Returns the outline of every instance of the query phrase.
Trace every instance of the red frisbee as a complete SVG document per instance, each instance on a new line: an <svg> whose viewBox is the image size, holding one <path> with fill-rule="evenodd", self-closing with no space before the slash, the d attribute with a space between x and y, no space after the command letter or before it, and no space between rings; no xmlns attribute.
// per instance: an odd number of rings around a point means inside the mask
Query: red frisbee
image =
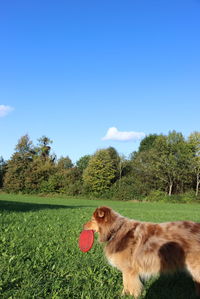
<svg viewBox="0 0 200 299"><path fill-rule="evenodd" d="M94 231L92 230L84 230L80 233L79 240L79 247L82 252L87 252L92 248L94 240Z"/></svg>

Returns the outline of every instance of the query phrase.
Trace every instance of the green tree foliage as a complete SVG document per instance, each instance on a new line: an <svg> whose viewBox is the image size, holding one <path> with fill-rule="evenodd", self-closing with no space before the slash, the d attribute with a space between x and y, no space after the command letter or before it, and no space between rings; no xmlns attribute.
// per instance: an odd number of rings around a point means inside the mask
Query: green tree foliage
<svg viewBox="0 0 200 299"><path fill-rule="evenodd" d="M32 159L32 154L34 154L35 153L33 147L33 143L30 139L28 135L29 134L27 134L23 136L19 139L17 144L15 148L16 152L20 155L25 158L26 157L31 156Z"/></svg>
<svg viewBox="0 0 200 299"><path fill-rule="evenodd" d="M83 189L82 174L78 168L79 167L74 167L72 168L67 170L65 174L64 192L65 194L72 195L77 195L83 193Z"/></svg>
<svg viewBox="0 0 200 299"><path fill-rule="evenodd" d="M68 195L73 195L80 194L82 189L82 181L81 183L82 176L80 170L76 167L74 167L72 162L70 158L68 157L61 157L57 162L55 165L55 169L54 173L50 175L49 179L44 182L43 185L42 191L45 192L64 193Z"/></svg>
<svg viewBox="0 0 200 299"><path fill-rule="evenodd" d="M48 180L49 176L54 172L54 166L52 160L50 156L50 149L49 145L50 141L47 137L43 137L38 141L40 142L38 147L34 147L33 144L28 135L23 135L19 140L17 144L15 149L16 151L8 162L7 165L7 170L5 175L4 188L10 192L41 192L41 187L44 181Z"/></svg>
<svg viewBox="0 0 200 299"><path fill-rule="evenodd" d="M57 162L57 168L60 169L64 170L69 169L73 167L73 164L70 158L68 156L66 157L61 157Z"/></svg>
<svg viewBox="0 0 200 299"><path fill-rule="evenodd" d="M133 159L132 160L132 167L131 176L136 189L138 189L141 195L146 195L152 190L154 190L158 188L159 184L158 180L156 179L155 170L153 169L153 165L152 161L153 157L153 151L154 150L150 149L148 150L139 152L135 154Z"/></svg>
<svg viewBox="0 0 200 299"><path fill-rule="evenodd" d="M44 192L44 186L49 179L55 172L55 166L50 159L45 158L45 160L43 160L43 158L35 156L33 160L29 167L27 169L25 181L25 191L29 193L33 193ZM49 190L50 193L53 190Z"/></svg>
<svg viewBox="0 0 200 299"><path fill-rule="evenodd" d="M42 137L38 139L38 145L35 149L37 153L37 155L38 155L44 160L48 160L49 156L50 158L50 153L51 149L50 144L52 144L53 141L48 138L49 137L43 136Z"/></svg>
<svg viewBox="0 0 200 299"><path fill-rule="evenodd" d="M23 193L44 192L63 193L69 195L85 194L91 192L96 195L103 195L112 198L125 200L146 197L153 200L158 199L164 194L171 196L178 196L183 193L190 198L196 193L196 199L199 199L200 173L200 132L194 132L186 140L182 134L173 130L166 135L150 134L142 140L138 150L132 153L129 159L119 155L115 148L111 147L99 150L92 156L86 155L80 158L74 166L68 155L57 160L55 155L51 155L51 146L52 142L47 136L42 136L35 147L27 134L20 138L16 146L15 151L10 160L6 162L1 158L0 161L0 188L2 187L9 192L25 192Z"/></svg>
<svg viewBox="0 0 200 299"><path fill-rule="evenodd" d="M0 190L3 186L3 181L6 170L6 163L1 155L0 160Z"/></svg>
<svg viewBox="0 0 200 299"><path fill-rule="evenodd" d="M4 180L4 189L10 192L17 192L25 190L25 184L26 172L28 165L28 161L21 158L21 156L17 153L15 153L8 162L7 164L7 168Z"/></svg>
<svg viewBox="0 0 200 299"><path fill-rule="evenodd" d="M172 192L178 193L180 192L184 192L184 187L188 182L188 174L190 166L191 154L192 154L191 149L181 133L177 133L176 131L172 131L166 136L158 138L155 142L155 148L154 159L152 160L155 167L157 177L159 177L167 183L168 189L168 195L172 195Z"/></svg>
<svg viewBox="0 0 200 299"><path fill-rule="evenodd" d="M5 189L9 191L10 192L20 192L18 191L26 192L26 186L25 182L27 177L27 173L29 170L32 160L33 162L34 152L32 142L29 137L28 135L23 135L19 140L17 144L15 149L16 151L8 162L7 165L7 170L5 176L4 185Z"/></svg>
<svg viewBox="0 0 200 299"><path fill-rule="evenodd" d="M88 189L89 190L97 194L102 193L108 190L116 176L117 171L115 163L116 162L112 160L109 150L104 149L102 150L98 150L91 158L88 165L83 174L83 179L85 184Z"/></svg>
<svg viewBox="0 0 200 299"><path fill-rule="evenodd" d="M152 149L155 141L159 135L155 134L151 134L142 139L141 143L140 141L140 145L138 151L139 152L146 151Z"/></svg>
<svg viewBox="0 0 200 299"><path fill-rule="evenodd" d="M91 155L86 155L82 157L76 162L76 165L81 172L82 174L83 172L87 167L89 162L89 161L91 157Z"/></svg>
<svg viewBox="0 0 200 299"><path fill-rule="evenodd" d="M200 132L193 132L189 137L189 144L190 144L192 148L193 154L191 165L191 166L196 178L196 195L197 197L199 192L200 178Z"/></svg>
<svg viewBox="0 0 200 299"><path fill-rule="evenodd" d="M109 155L112 162L112 167L114 170L114 175L115 173L113 180L110 182L113 183L118 179L121 178L122 174L123 166L123 158L120 157L118 153L114 147L109 147L107 150Z"/></svg>
<svg viewBox="0 0 200 299"><path fill-rule="evenodd" d="M145 184L149 184L150 190L156 190L160 189L168 192L168 196L172 194L172 192L176 193L184 191L184 187L188 182L188 174L190 166L190 161L192 152L190 147L184 139L183 135L174 131L165 136L161 135L156 137L156 138L152 144L153 145L146 150L143 150L137 153L134 158L134 164L135 170L143 182Z"/></svg>
<svg viewBox="0 0 200 299"><path fill-rule="evenodd" d="M125 156L121 155L120 157L119 155L119 162L118 166L119 170L119 178L118 176L119 185L121 184L121 180L124 176L128 176L131 173L132 169L132 165L131 161L126 159Z"/></svg>

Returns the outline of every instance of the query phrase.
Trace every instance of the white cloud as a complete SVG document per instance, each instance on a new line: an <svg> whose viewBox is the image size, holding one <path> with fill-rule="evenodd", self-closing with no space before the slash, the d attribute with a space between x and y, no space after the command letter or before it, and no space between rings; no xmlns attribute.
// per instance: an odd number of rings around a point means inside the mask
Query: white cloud
<svg viewBox="0 0 200 299"><path fill-rule="evenodd" d="M126 141L135 140L133 141L139 140L145 136L145 133L141 132L128 131L130 132L122 131L120 133L116 127L113 127L109 128L106 134L102 139L103 140L111 140L122 141Z"/></svg>
<svg viewBox="0 0 200 299"><path fill-rule="evenodd" d="M0 117L4 117L5 116L14 109L15 108L13 108L9 106L4 105L0 105Z"/></svg>

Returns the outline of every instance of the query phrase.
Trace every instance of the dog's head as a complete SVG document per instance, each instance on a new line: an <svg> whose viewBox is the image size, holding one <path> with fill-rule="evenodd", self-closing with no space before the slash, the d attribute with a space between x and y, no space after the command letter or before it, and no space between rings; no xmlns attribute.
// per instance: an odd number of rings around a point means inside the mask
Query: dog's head
<svg viewBox="0 0 200 299"><path fill-rule="evenodd" d="M89 221L84 225L84 229L89 230L89 229L93 230L98 233L99 233L99 240L100 242L104 242L108 241L111 236L113 226L119 216L117 213L110 208L105 206L103 206L98 208L94 211L94 212L92 217L90 221Z"/></svg>

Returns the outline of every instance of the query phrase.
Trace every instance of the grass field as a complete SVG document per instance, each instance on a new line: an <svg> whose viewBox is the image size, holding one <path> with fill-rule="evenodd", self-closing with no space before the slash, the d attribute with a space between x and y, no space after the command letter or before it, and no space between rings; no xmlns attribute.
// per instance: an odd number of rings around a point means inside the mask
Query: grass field
<svg viewBox="0 0 200 299"><path fill-rule="evenodd" d="M200 222L200 205L192 204L137 203L133 202L96 201L81 199L49 198L19 195L0 194L0 298L47 298L110 299L119 298L122 290L122 281L121 274L116 270L108 265L102 253L102 248L96 239L92 250L87 253L80 252L77 243L83 223L87 221L96 207L107 204L125 216L141 220L158 222L176 220L192 220ZM183 274L177 274L171 277L154 278L145 283L145 287L141 298L150 299L184 299L195 298L193 282L190 278ZM126 296L126 299L132 297Z"/></svg>

